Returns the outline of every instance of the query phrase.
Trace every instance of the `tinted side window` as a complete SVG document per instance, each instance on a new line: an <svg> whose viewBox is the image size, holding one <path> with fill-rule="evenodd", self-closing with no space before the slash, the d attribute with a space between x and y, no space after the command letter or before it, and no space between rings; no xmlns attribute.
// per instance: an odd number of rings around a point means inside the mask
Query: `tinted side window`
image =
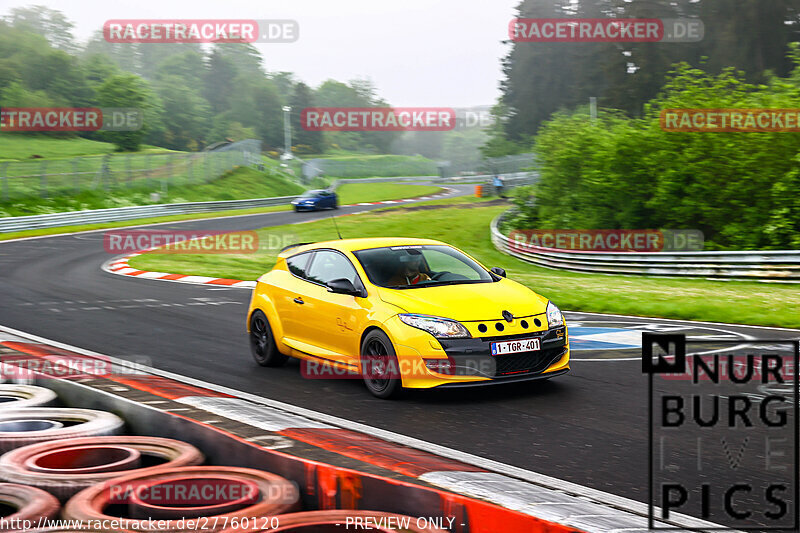
<svg viewBox="0 0 800 533"><path fill-rule="evenodd" d="M295 275L302 278L306 278L306 269L311 253L305 253L296 255L286 259L287 266L290 272Z"/></svg>
<svg viewBox="0 0 800 533"><path fill-rule="evenodd" d="M308 272L307 279L318 283L325 284L330 281L343 278L349 279L355 286L359 286L358 277L355 269L347 258L338 253L330 251L318 251Z"/></svg>

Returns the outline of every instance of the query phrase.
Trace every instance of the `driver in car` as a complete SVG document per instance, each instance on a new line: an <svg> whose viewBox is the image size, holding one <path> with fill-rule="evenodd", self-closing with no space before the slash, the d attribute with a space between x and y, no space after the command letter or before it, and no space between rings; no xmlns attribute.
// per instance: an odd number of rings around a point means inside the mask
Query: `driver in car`
<svg viewBox="0 0 800 533"><path fill-rule="evenodd" d="M421 271L422 257L421 253L413 254L409 253L399 256L399 267L396 273L387 283L388 286L396 286L415 285L422 281L427 281L431 279L429 275Z"/></svg>

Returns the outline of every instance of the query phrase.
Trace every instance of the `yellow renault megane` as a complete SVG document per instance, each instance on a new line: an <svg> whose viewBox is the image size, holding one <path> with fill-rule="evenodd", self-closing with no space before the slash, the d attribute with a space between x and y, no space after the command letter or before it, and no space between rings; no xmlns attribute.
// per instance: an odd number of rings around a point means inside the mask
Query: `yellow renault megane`
<svg viewBox="0 0 800 533"><path fill-rule="evenodd" d="M558 306L524 286L506 278L503 268L487 269L465 253L440 241L424 239L366 238L293 245L282 250L273 269L260 277L253 293L248 314L248 330L253 358L262 366L281 366L290 356L301 359L303 371L310 377L362 377L371 393L384 399L397 395L405 388L460 387L549 378L569 372L569 349L566 323Z"/></svg>

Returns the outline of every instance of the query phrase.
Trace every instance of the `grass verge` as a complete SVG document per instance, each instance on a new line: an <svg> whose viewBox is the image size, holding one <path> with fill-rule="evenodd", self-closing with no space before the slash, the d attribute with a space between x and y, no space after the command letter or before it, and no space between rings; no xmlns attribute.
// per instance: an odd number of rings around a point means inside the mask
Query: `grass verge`
<svg viewBox="0 0 800 533"><path fill-rule="evenodd" d="M440 187L434 186L384 183L367 183L363 184L344 184L337 189L337 194L341 205L392 200L430 195L443 191Z"/></svg>
<svg viewBox="0 0 800 533"><path fill-rule="evenodd" d="M80 156L99 155L115 152L115 144L97 141L79 137L61 138L44 135L37 135L13 133L0 133L0 160L25 160L34 155L47 159L76 157ZM170 152L166 149L149 146L142 146L140 153Z"/></svg>
<svg viewBox="0 0 800 533"><path fill-rule="evenodd" d="M479 201L434 209L396 208L390 211L379 211L337 219L343 237L397 236L433 238L443 240L468 252L488 267L499 266L506 268L509 277L526 285L556 302L562 309L594 312L784 327L800 327L800 292L796 285L773 285L748 282L724 282L627 276L580 274L539 268L498 252L491 243L488 229L490 221L508 207L503 205L482 205ZM270 268L279 250L273 249L250 255L179 255L145 254L134 259L130 265L145 270L252 280ZM298 241L315 241L335 238L335 233L329 219L312 223L265 228L259 231L261 242L279 241L285 234Z"/></svg>

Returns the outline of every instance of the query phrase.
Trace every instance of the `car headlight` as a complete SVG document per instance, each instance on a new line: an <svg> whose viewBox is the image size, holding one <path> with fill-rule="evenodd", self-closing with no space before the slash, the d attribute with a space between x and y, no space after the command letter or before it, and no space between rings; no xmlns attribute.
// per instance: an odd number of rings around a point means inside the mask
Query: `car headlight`
<svg viewBox="0 0 800 533"><path fill-rule="evenodd" d="M551 328L562 326L564 324L564 320L563 316L561 312L557 306L551 302L548 302L546 310L546 314L548 322L548 327Z"/></svg>
<svg viewBox="0 0 800 533"><path fill-rule="evenodd" d="M399 318L407 325L423 330L438 338L469 338L470 334L464 326L457 321L444 318L412 314L398 314Z"/></svg>

